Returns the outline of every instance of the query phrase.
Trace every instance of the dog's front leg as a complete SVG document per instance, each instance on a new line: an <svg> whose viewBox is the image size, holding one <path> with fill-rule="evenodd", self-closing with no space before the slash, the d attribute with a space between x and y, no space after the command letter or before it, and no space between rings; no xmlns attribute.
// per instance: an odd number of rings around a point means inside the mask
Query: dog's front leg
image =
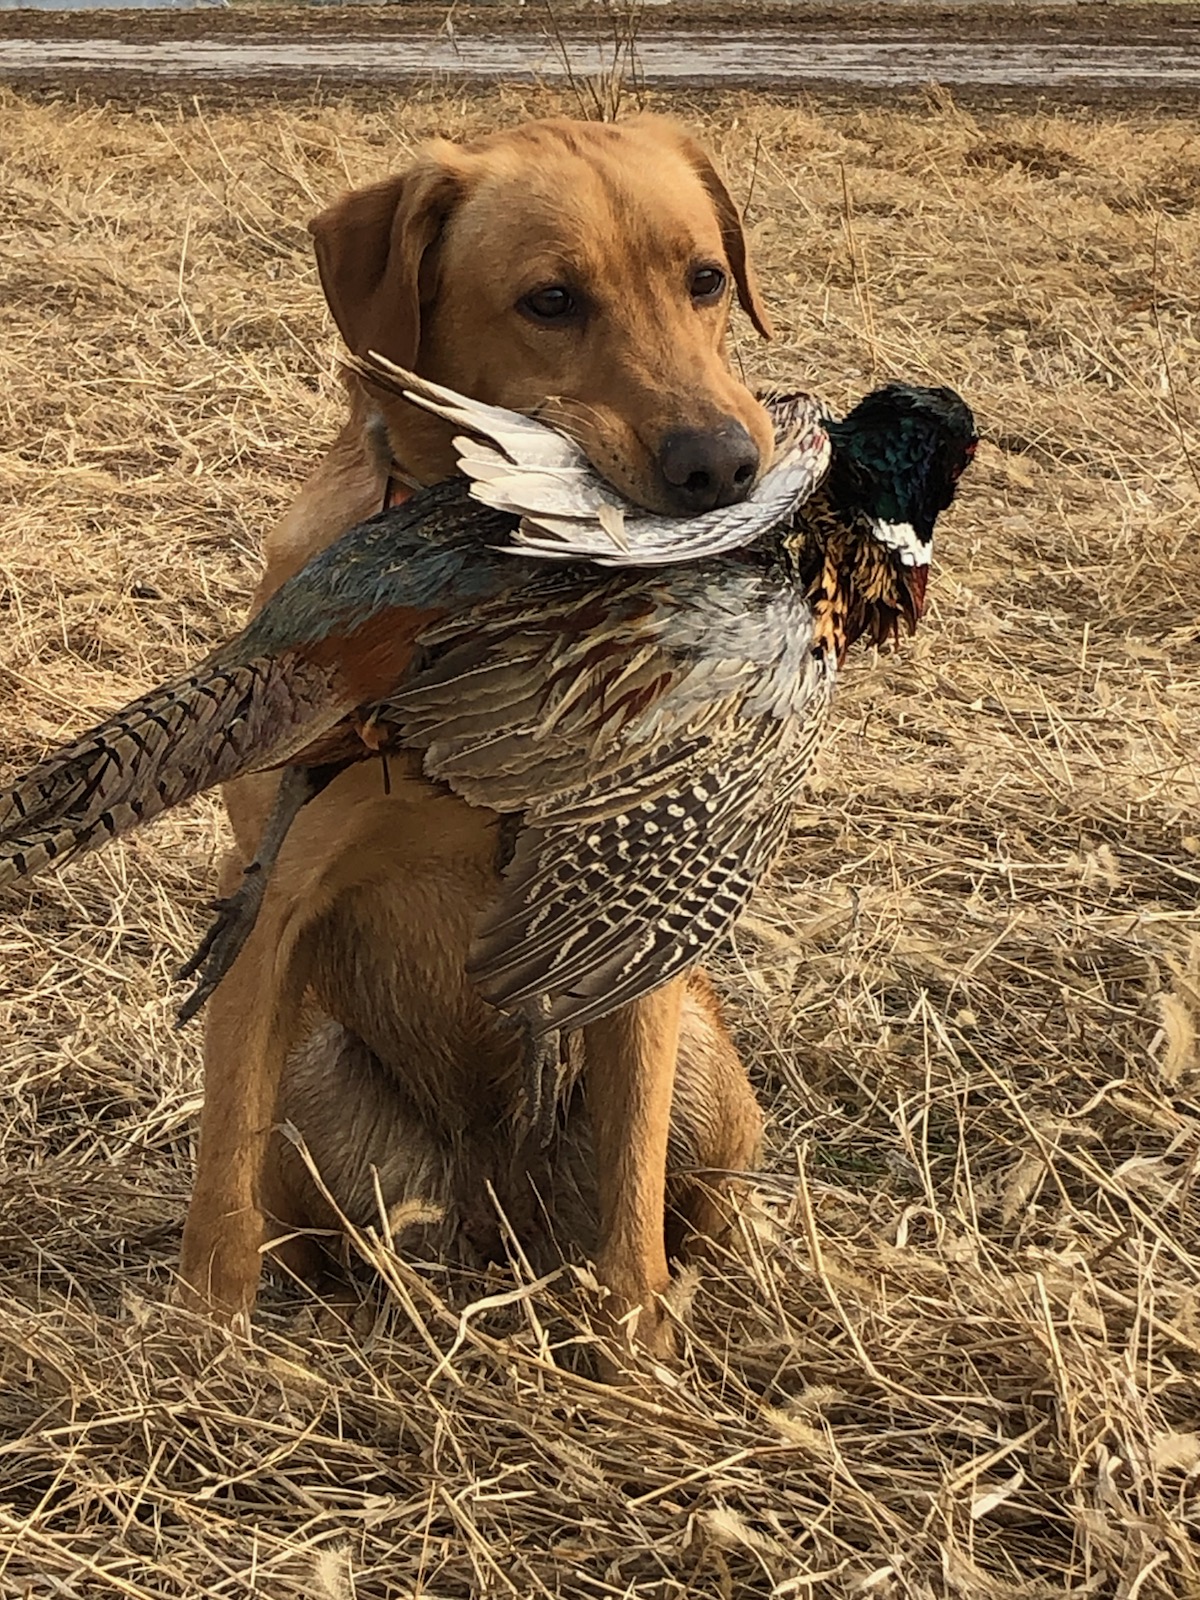
<svg viewBox="0 0 1200 1600"><path fill-rule="evenodd" d="M615 1322L623 1325L625 1336L655 1354L668 1354L672 1344L670 1328L658 1299L670 1283L665 1244L666 1163L685 979L678 979L585 1028L586 1091L594 1135L599 1211L598 1270L615 1299Z"/></svg>
<svg viewBox="0 0 1200 1600"><path fill-rule="evenodd" d="M205 1040L205 1085L195 1183L184 1231L181 1258L182 1302L227 1317L252 1310L260 1277L264 1224L260 1190L284 1063L297 1034L307 977L306 942L295 906L282 905L269 891L261 916L238 957L210 1001Z"/></svg>

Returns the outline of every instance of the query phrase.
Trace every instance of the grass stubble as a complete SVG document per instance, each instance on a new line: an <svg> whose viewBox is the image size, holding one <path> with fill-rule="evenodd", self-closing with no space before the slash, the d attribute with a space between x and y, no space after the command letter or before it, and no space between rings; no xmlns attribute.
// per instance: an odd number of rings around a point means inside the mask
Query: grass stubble
<svg viewBox="0 0 1200 1600"><path fill-rule="evenodd" d="M252 1338L207 1339L165 1304L189 1182L199 1090L199 1029L174 1033L172 970L199 932L225 830L211 798L6 900L0 925L0 1596L734 1596L1193 1597L1200 1593L1200 1318L1197 1195L1200 996L1200 503L1199 148L1195 122L1134 116L970 113L935 91L922 103L857 111L734 95L691 108L743 198L779 340L761 348L742 325L737 352L749 375L809 381L840 405L889 374L956 385L975 405L988 440L940 537L928 625L898 653L860 654L845 677L834 736L784 862L716 966L771 1124L768 1163L743 1216L741 1247L691 1286L679 1371L608 1392L569 1360L589 1305L570 1275L537 1291L512 1274L466 1285L367 1236L359 1244L390 1290L366 1332L339 1335L292 1284L270 1286ZM338 422L335 350L302 223L338 190L397 168L417 140L573 106L538 89L416 94L394 103L119 109L1 95L0 688L3 776L209 648L240 624L259 541ZM460 1322L464 1304L508 1295Z"/></svg>

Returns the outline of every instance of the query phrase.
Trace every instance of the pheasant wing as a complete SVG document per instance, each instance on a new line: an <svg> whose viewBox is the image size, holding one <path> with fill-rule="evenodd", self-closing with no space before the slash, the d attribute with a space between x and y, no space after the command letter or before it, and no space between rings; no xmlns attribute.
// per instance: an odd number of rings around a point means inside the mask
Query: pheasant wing
<svg viewBox="0 0 1200 1600"><path fill-rule="evenodd" d="M471 494L480 502L521 519L509 552L561 561L588 561L612 567L648 567L700 559L747 546L786 519L811 493L827 472L830 454L824 411L818 400L805 394L769 395L765 400L776 424L776 460L744 501L690 518L665 517L636 509L594 470L578 445L561 431L522 414L476 401L420 377L371 351L365 361L353 356L348 363L365 377L469 431L454 440L461 470L472 482Z"/></svg>
<svg viewBox="0 0 1200 1600"><path fill-rule="evenodd" d="M832 689L832 671L812 649L812 617L801 594L764 569L736 563L688 571L672 580L618 577L586 590L557 570L522 589L519 604L465 613L430 630L421 641L426 662L378 712L403 744L425 747L425 770L474 803L523 815L523 828L499 898L478 931L470 968L483 994L505 1008L537 995L542 1025L575 1027L654 987L696 962L727 929L766 868L785 831L791 798L812 761Z"/></svg>
<svg viewBox="0 0 1200 1600"><path fill-rule="evenodd" d="M596 513L577 511L567 515L551 506L535 509L510 487L504 508L523 516L510 549L512 553L564 561L588 560L609 567L652 567L699 560L750 545L787 520L824 479L830 461L830 446L818 403L800 396L779 442L777 458L745 500L685 519L625 511L622 541L614 541ZM472 490L479 499L486 496L478 485Z"/></svg>

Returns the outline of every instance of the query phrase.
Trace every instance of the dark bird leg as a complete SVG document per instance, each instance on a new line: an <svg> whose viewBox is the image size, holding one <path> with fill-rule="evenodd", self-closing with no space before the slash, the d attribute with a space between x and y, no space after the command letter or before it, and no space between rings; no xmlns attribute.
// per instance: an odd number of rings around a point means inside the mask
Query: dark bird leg
<svg viewBox="0 0 1200 1600"><path fill-rule="evenodd" d="M529 999L509 1013L509 1020L519 1036L522 1054L519 1069L521 1084L515 1117L537 1150L545 1150L554 1136L557 1109L563 1093L567 1064L560 1030L546 1028L544 1015L548 1003L544 997ZM511 862L523 824L523 817L517 813L500 816L497 836L496 869L501 875Z"/></svg>
<svg viewBox="0 0 1200 1600"><path fill-rule="evenodd" d="M536 1149L543 1150L551 1143L555 1130L557 1109L563 1092L566 1061L559 1029L546 1029L544 1017L545 999L530 999L510 1015L521 1041L522 1057L520 1064L521 1088L518 1116Z"/></svg>
<svg viewBox="0 0 1200 1600"><path fill-rule="evenodd" d="M232 895L209 904L216 916L196 951L175 975L180 981L201 974L196 986L178 1010L176 1026L181 1028L198 1013L233 964L256 923L270 875L287 834L300 810L323 790L342 768L340 764L317 767L289 767L284 770L276 799L254 858L245 868L241 884Z"/></svg>

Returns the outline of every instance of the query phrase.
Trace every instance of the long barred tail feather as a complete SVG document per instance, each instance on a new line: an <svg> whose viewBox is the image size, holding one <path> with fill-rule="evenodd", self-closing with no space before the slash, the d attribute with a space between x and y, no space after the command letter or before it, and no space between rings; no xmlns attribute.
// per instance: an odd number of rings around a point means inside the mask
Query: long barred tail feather
<svg viewBox="0 0 1200 1600"><path fill-rule="evenodd" d="M0 888L35 874L50 865L101 845L212 786L256 769L278 764L338 715L328 708L334 697L331 669L292 658L226 664L217 661L142 697L48 758L0 797Z"/></svg>

